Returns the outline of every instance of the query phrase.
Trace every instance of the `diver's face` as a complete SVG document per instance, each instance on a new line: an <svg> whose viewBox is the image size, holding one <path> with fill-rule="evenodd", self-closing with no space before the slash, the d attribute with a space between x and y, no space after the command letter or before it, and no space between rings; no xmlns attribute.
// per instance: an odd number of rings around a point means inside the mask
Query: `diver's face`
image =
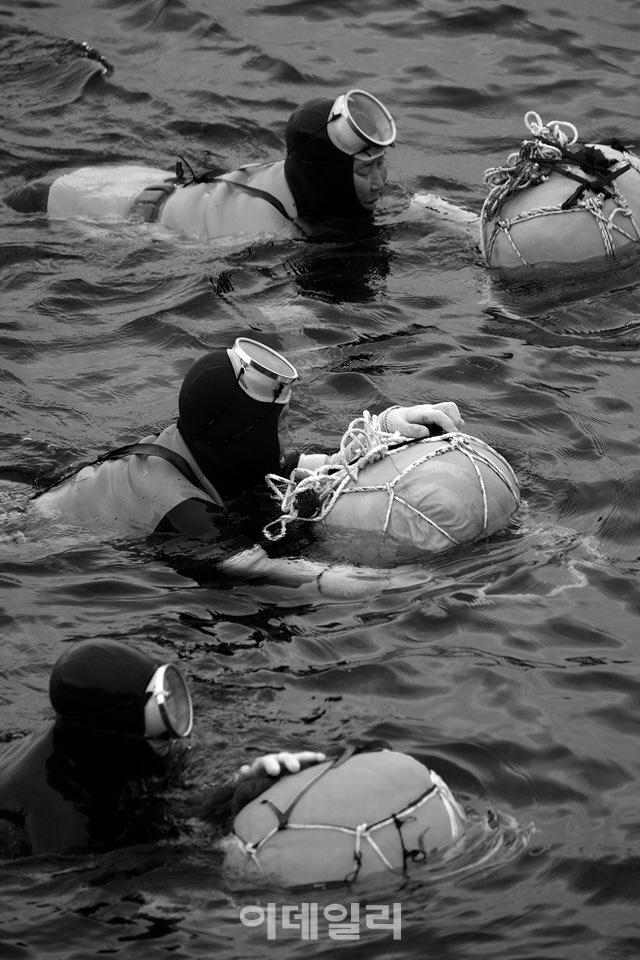
<svg viewBox="0 0 640 960"><path fill-rule="evenodd" d="M387 179L387 167L385 157L382 155L372 160L354 160L353 174L355 190L359 203L366 209L373 209L384 189Z"/></svg>

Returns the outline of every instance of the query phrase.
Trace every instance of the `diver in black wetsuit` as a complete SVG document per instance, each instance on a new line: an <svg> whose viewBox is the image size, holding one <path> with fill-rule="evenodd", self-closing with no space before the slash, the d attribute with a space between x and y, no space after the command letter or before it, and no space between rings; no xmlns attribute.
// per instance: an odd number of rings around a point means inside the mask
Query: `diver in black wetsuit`
<svg viewBox="0 0 640 960"><path fill-rule="evenodd" d="M56 717L47 727L9 746L0 756L0 858L109 849L139 843L153 842L179 833L181 813L164 800L161 791L178 778L185 754L170 741L187 737L193 726L191 697L181 671L173 664L158 665L148 656L117 640L88 640L72 645L53 666L50 682L50 698ZM323 753L269 754L240 769L240 783L256 782L248 797L262 791L270 777L300 769L301 763L324 759ZM225 793L233 794L238 778L230 780Z"/></svg>
<svg viewBox="0 0 640 960"><path fill-rule="evenodd" d="M158 667L151 658L120 642L93 639L73 646L56 662L50 678L50 699L57 717L44 729L10 746L0 757L0 851L5 857L78 850L96 846L108 847L153 839L150 819L145 820L146 804L139 804L146 782L166 777L176 759L169 740L186 736L192 727L192 708L187 686L178 668L171 664Z"/></svg>
<svg viewBox="0 0 640 960"><path fill-rule="evenodd" d="M285 453L280 438L280 421L287 409L298 374L294 366L274 349L246 337L238 337L232 348L212 350L195 362L184 378L178 400L179 417L159 434L110 452L33 496L33 509L46 517L59 517L75 525L91 524L94 530L118 531L133 539L150 537L166 559L193 575L191 556L210 573L213 567L230 576L255 579L262 577L295 586L315 582L320 594L329 596L366 595L386 578L385 571L318 563L312 560L271 557L259 543L226 557L216 546L240 497L266 500L266 476L273 473L287 478L296 467L311 471L321 466L344 464L349 451L313 454ZM383 429L412 439L460 429L463 422L455 403L447 401L435 404L426 403L408 407L392 406L379 415ZM243 548L254 539L243 526Z"/></svg>
<svg viewBox="0 0 640 960"><path fill-rule="evenodd" d="M13 859L36 855L98 853L119 847L182 838L193 830L196 819L207 826L212 854L224 860L225 867L253 877L256 869L292 887L300 876L312 886L351 881L383 869L406 872L409 863L424 863L429 853L449 847L464 830L465 814L443 781L422 764L379 741L333 745L327 754L311 751L270 753L244 765L234 776L221 776L216 788L185 783L183 755L170 740L187 737L193 725L192 699L180 670L173 664L156 665L150 657L119 641L89 640L74 644L55 664L50 679L50 699L56 715L53 722L0 754L0 859ZM362 858L360 838L374 831L381 838L389 826L392 843L378 859ZM329 815L332 844L328 857L325 837L312 827L315 823L327 825ZM317 765L305 778L288 781L287 775ZM283 851L276 836L289 829ZM363 754L353 768L354 754Z"/></svg>
<svg viewBox="0 0 640 960"><path fill-rule="evenodd" d="M387 173L385 151L396 143L396 125L389 111L377 98L363 90L352 89L334 99L316 98L299 105L289 118L286 127L286 158L264 164L251 164L223 175L216 171L184 174L185 160L177 164L175 177L168 170L131 164L88 167L18 187L3 199L12 209L25 213L47 212L53 219L73 219L79 216L99 221L106 215L158 223L179 234L198 240L267 233L285 238L357 236L371 232L374 209L385 188ZM113 183L118 184L114 197L111 192Z"/></svg>

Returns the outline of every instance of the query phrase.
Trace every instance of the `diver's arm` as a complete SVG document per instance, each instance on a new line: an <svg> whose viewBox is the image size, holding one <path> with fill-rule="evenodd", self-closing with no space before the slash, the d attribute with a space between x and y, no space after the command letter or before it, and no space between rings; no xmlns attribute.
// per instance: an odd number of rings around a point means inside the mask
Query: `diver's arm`
<svg viewBox="0 0 640 960"><path fill-rule="evenodd" d="M436 194L416 193L410 198L409 213L417 213L435 217L440 221L455 228L461 229L475 236L477 232L480 219L478 214L458 206Z"/></svg>
<svg viewBox="0 0 640 960"><path fill-rule="evenodd" d="M286 587L298 588L306 586L321 596L330 599L341 600L371 597L393 586L396 571L383 568L360 567L344 563L338 564L328 564L300 558L271 558L259 544L223 560L216 566L219 571L231 577L245 579L261 579ZM401 568L396 585L402 587L409 585L407 574L418 572L418 583L423 583L427 577L423 568ZM411 578L415 585L415 577Z"/></svg>
<svg viewBox="0 0 640 960"><path fill-rule="evenodd" d="M212 561L217 571L237 580L261 580L290 588L309 586L313 592L330 599L353 599L374 595L389 585L392 571L352 566L345 564L329 565L302 558L271 558L261 545L257 544L238 550L230 556L221 558L223 547L219 542L226 515L224 510L209 502L193 498L181 502L166 514L155 529L152 539L165 558L181 573L200 579L199 572L206 568L210 571Z"/></svg>
<svg viewBox="0 0 640 960"><path fill-rule="evenodd" d="M32 852L25 830L13 819L6 819L2 811L0 811L0 859L5 860L13 859L30 856Z"/></svg>

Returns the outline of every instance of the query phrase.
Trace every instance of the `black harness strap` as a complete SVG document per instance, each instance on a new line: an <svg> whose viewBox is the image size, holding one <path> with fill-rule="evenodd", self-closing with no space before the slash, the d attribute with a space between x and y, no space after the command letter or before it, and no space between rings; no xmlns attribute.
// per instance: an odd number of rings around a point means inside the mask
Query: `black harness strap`
<svg viewBox="0 0 640 960"><path fill-rule="evenodd" d="M607 176L600 176L592 181L580 177L561 167L557 168L560 173L575 180L579 181L580 185L576 189L561 205L562 210L568 209L576 203L588 189L592 190L594 194L603 193L607 198L612 199L613 195L606 188L618 177L630 169L631 165L627 163L617 171L609 173Z"/></svg>
<svg viewBox="0 0 640 960"><path fill-rule="evenodd" d="M43 489L32 495L30 499L34 499L76 475L81 470L88 466L95 466L110 460L122 459L128 456L135 455L160 458L172 464L177 471L196 487L203 489L202 485L194 471L185 458L176 452L159 444L149 443L134 443L111 450L93 461L80 465L72 472L57 478Z"/></svg>
<svg viewBox="0 0 640 960"><path fill-rule="evenodd" d="M537 161L540 166L547 167L570 179L577 181L579 185L574 192L561 204L561 209L565 210L575 205L587 190L591 190L594 194L603 193L611 200L614 195L606 189L613 181L631 168L631 164L627 162L616 171L610 171L611 167L619 161L615 158L606 157L597 147L579 145L573 150L545 137L536 137L537 140L560 151L562 157L555 160ZM564 163L568 163L581 169L588 177L583 177L566 168ZM594 179L587 179L590 175Z"/></svg>
<svg viewBox="0 0 640 960"><path fill-rule="evenodd" d="M280 213L282 217L295 225L304 235L304 231L298 220L289 214L281 200L269 192L240 181L232 180L220 175L216 175L214 171L206 171L201 174L196 174L188 162L182 156L176 164L176 177L175 181L178 186L186 186L196 183L223 183L229 186L270 204ZM189 170L190 180L185 177L184 168L185 164Z"/></svg>
<svg viewBox="0 0 640 960"><path fill-rule="evenodd" d="M239 181L230 180L224 177L212 177L205 182L224 183L250 195L271 204L284 218L295 224L295 220L289 215L281 201L275 196L264 190L243 183Z"/></svg>
<svg viewBox="0 0 640 960"><path fill-rule="evenodd" d="M183 456L174 451L159 444L151 443L133 443L110 451L97 459L96 464L111 460L120 459L133 455L137 455L160 458L168 462L184 477L197 487L203 489L200 481L191 466Z"/></svg>
<svg viewBox="0 0 640 960"><path fill-rule="evenodd" d="M222 176L215 176L205 173L198 176L191 171L192 175L190 180L185 179L183 166L178 162L175 178L169 178L165 181L145 188L134 200L131 207L131 214L140 218L146 222L155 222L159 217L160 212L169 195L179 186L187 186L200 183L223 183L256 198L271 204L280 214L285 219L297 225L296 220L290 216L280 199L269 192L242 182L228 179Z"/></svg>

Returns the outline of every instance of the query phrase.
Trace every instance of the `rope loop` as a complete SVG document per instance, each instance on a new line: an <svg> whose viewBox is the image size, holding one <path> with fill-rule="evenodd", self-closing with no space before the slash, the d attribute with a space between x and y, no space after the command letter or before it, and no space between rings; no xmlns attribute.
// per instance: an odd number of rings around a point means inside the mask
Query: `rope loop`
<svg viewBox="0 0 640 960"><path fill-rule="evenodd" d="M271 473L265 478L273 497L280 502L280 516L263 528L263 535L272 542L285 536L289 524L295 521L319 522L325 519L343 494L381 492L386 498L386 510L380 526L381 535L387 533L394 508L411 515L431 531L435 531L452 545L458 545L460 541L397 492L397 488L410 472L434 458L456 451L462 453L470 463L482 498L482 528L476 535L482 535L488 526L488 501L485 480L479 466L487 468L507 486L517 504L519 500L516 481L510 470L503 469L489 455L490 448L482 441L459 432L440 435L436 438L409 439L398 433L391 434L382 426L378 417L365 411L362 417L352 421L340 444L340 463L328 463L315 470L295 469L289 479ZM407 444L415 444L418 449L415 458L390 479L376 484L358 484L362 469Z"/></svg>
<svg viewBox="0 0 640 960"><path fill-rule="evenodd" d="M524 124L533 136L534 140L524 140L518 152L509 154L506 164L485 170L482 181L491 188L483 206L481 217L483 222L487 219L493 219L500 208L509 197L518 191L543 182L549 178L553 168L566 160L566 150L578 141L578 129L569 121L553 120L545 124L535 110L528 110L524 117Z"/></svg>
<svg viewBox="0 0 640 960"><path fill-rule="evenodd" d="M281 539L286 533L287 526L293 521L302 519L312 522L318 522L324 520L349 482L357 482L360 472L368 465L387 456L390 443L397 443L405 439L398 433L390 433L382 427L379 417L365 410L362 417L354 419L341 439L339 451L340 463L327 463L314 470L295 468L289 479L273 474L267 475L266 482L275 500L280 500L281 516L264 527L263 533L266 538L273 541Z"/></svg>
<svg viewBox="0 0 640 960"><path fill-rule="evenodd" d="M525 125L536 138L543 138L557 141L561 147L571 146L577 142L578 138L578 131L574 124L568 121L551 120L546 125L542 121L540 116L537 112L531 110L525 113L524 120ZM564 132L565 127L571 136Z"/></svg>
<svg viewBox="0 0 640 960"><path fill-rule="evenodd" d="M623 144L615 144L625 157L617 159L598 149L597 145L579 145L577 127L569 121L553 120L544 123L536 111L528 110L523 120L533 139L523 141L518 153L509 155L505 164L484 170L484 182L490 187L481 212L481 251L486 261L491 264L495 245L499 236L504 236L522 264L528 266L526 242L522 251L511 233L512 226L543 216L565 213L586 213L595 219L602 243L604 256L609 261L616 260L616 237L620 244L640 242L640 229L633 212L618 186L617 179L629 169L640 173L640 161ZM542 206L505 217L501 212L506 201L519 191L546 181L555 172L577 182L578 186L571 195L553 205ZM613 201L613 210L606 216L603 209L605 201Z"/></svg>

